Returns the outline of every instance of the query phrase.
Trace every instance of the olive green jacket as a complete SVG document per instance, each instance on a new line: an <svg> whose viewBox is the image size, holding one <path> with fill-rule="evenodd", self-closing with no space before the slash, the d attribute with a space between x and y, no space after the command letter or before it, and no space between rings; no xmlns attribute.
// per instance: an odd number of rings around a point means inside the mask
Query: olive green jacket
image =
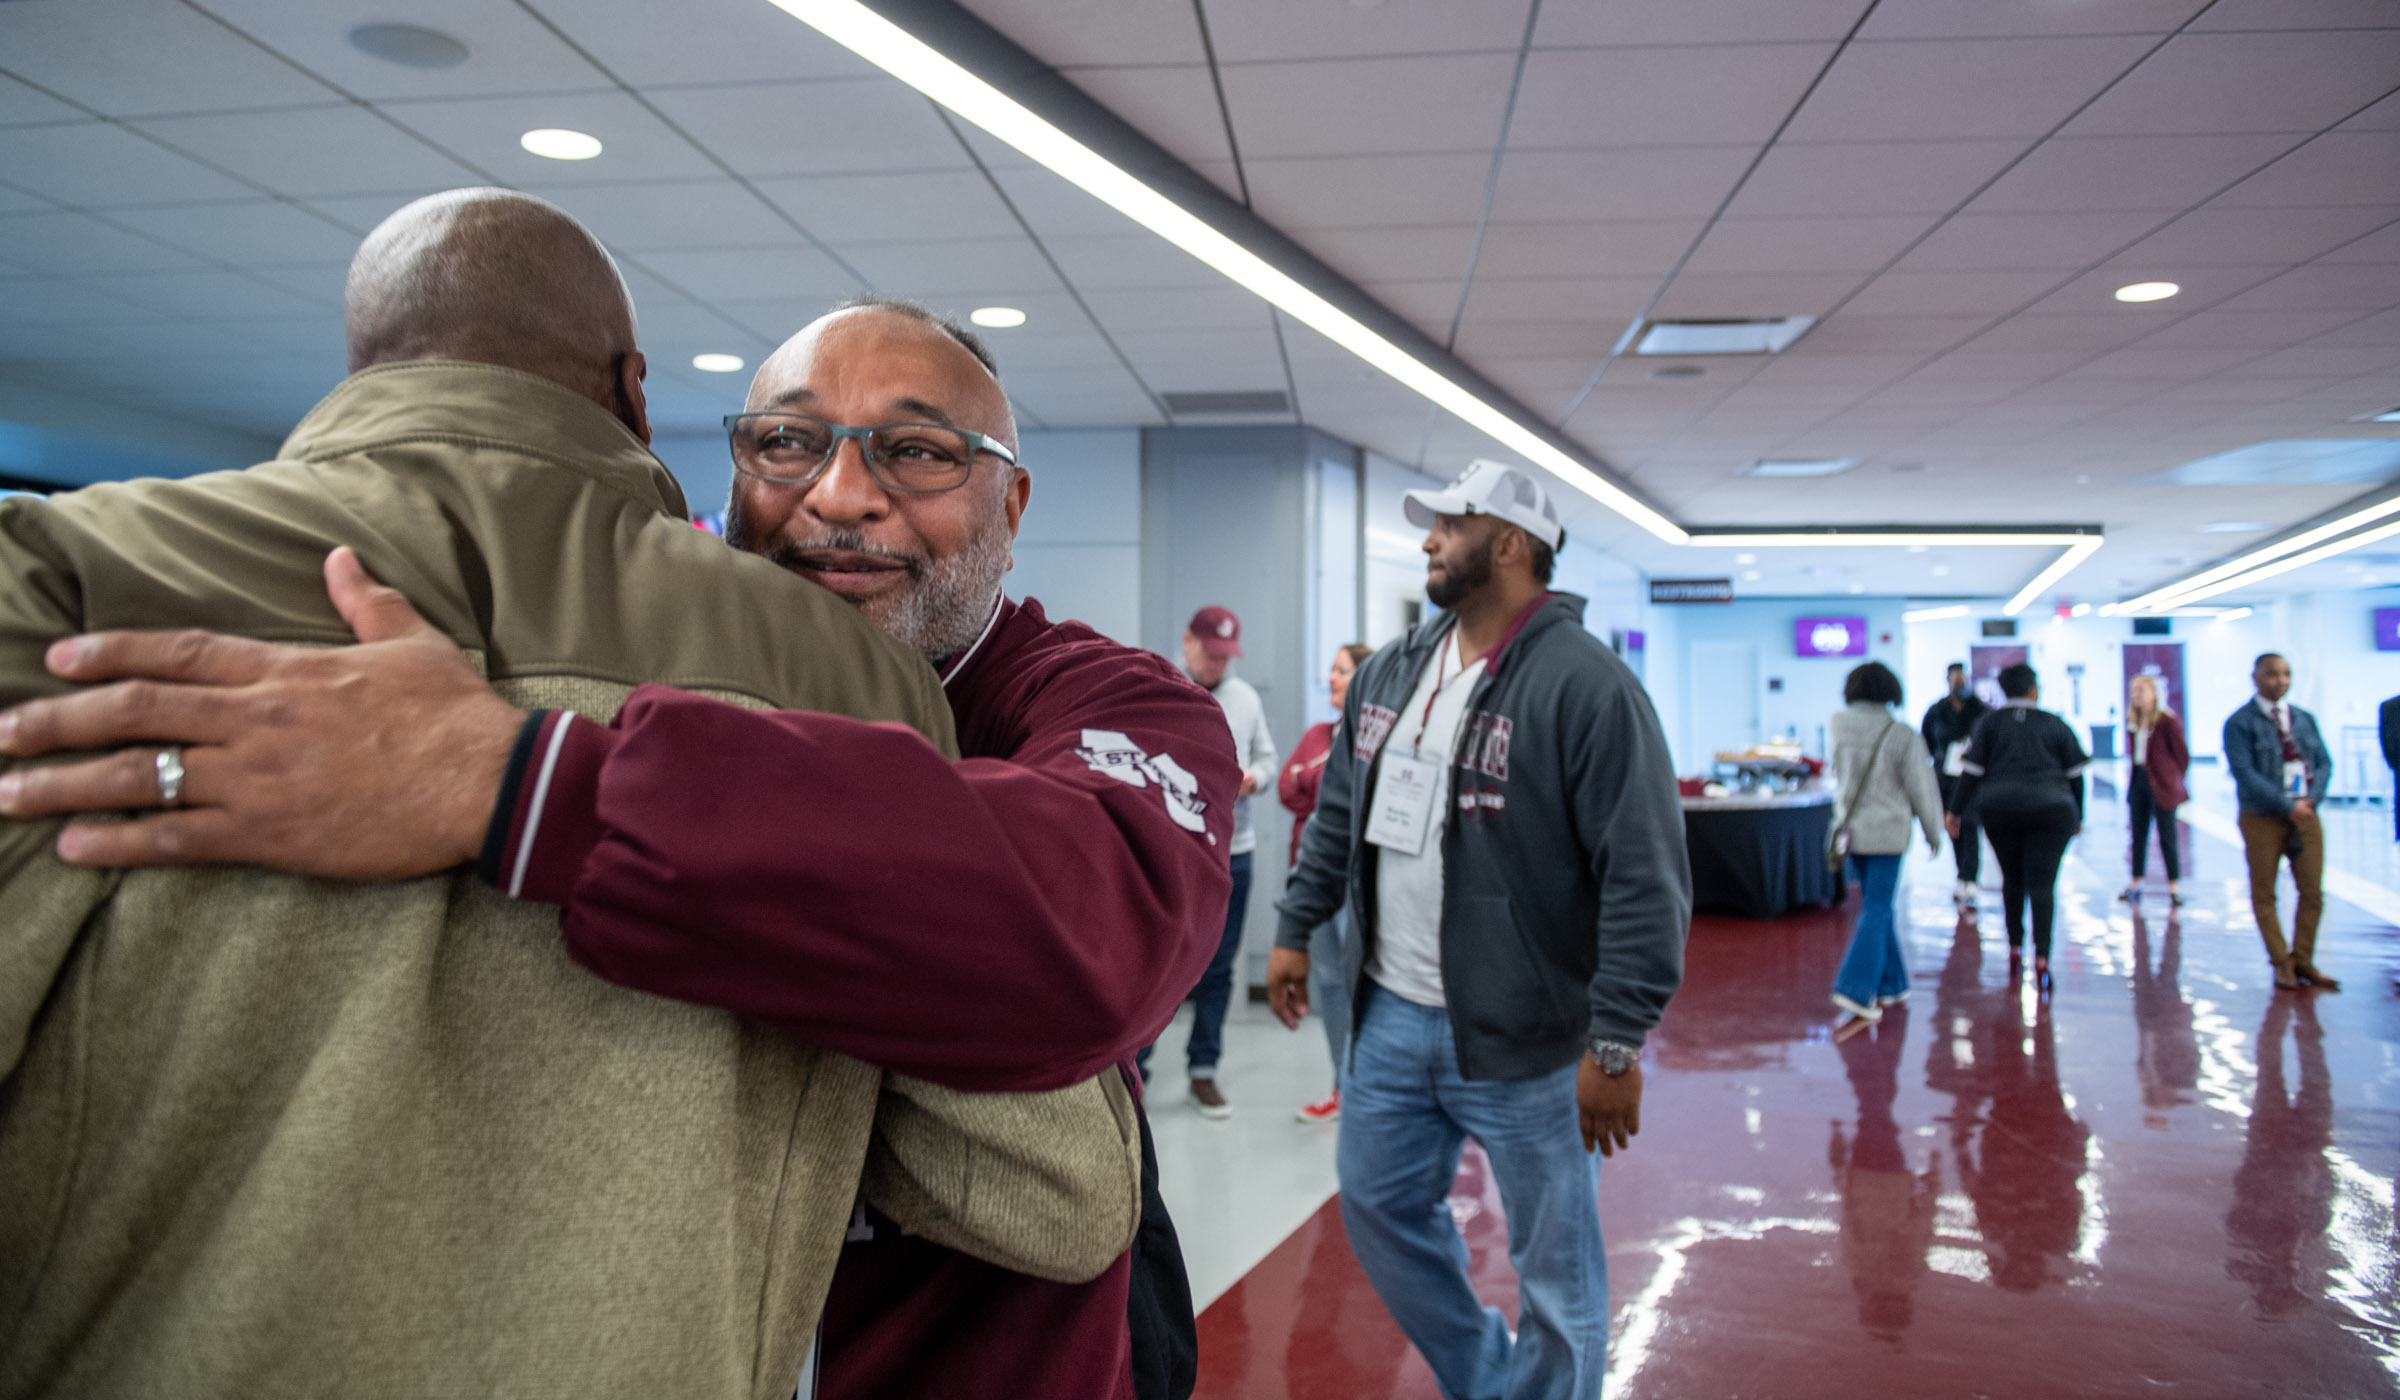
<svg viewBox="0 0 2400 1400"><path fill-rule="evenodd" d="M866 1197L918 1232L1021 1269L1069 1279L1095 1276L1127 1246L1138 1210L1138 1147L1131 1103L1115 1074L1053 1095L962 1095L897 1078L718 1012L621 990L582 972L562 950L555 907L509 901L465 872L389 884L344 883L226 867L112 874L68 868L51 855L56 823L0 824L0 1396L789 1397L878 1135ZM460 645L511 702L609 717L635 684L658 681L744 703L903 721L954 752L950 715L931 670L831 594L691 528L673 478L613 417L558 384L493 366L417 361L353 375L307 417L273 462L243 471L0 502L0 705L59 690L40 663L47 642L84 629L198 626L306 645L350 640L322 590L322 557L343 543Z"/></svg>

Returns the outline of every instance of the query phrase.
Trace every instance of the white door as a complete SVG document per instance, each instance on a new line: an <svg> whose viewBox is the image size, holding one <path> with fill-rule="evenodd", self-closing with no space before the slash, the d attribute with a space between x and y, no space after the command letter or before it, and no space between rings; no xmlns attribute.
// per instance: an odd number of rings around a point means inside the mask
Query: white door
<svg viewBox="0 0 2400 1400"><path fill-rule="evenodd" d="M1760 737L1760 708L1757 643L1746 641L1694 641L1689 649L1690 673L1688 685L1690 725L1688 735L1694 768L1705 773L1715 753L1747 748Z"/></svg>

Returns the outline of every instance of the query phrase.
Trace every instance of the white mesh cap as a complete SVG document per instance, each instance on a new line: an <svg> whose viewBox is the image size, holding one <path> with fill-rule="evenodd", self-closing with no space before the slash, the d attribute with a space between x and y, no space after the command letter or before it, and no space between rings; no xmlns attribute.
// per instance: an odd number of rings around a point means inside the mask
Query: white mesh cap
<svg viewBox="0 0 2400 1400"><path fill-rule="evenodd" d="M1564 530L1547 492L1528 471L1490 460L1480 460L1470 464L1458 478L1441 490L1414 490L1404 493L1404 511L1409 522L1419 528L1432 529L1437 515L1492 515L1524 529L1534 538L1555 550L1563 540Z"/></svg>

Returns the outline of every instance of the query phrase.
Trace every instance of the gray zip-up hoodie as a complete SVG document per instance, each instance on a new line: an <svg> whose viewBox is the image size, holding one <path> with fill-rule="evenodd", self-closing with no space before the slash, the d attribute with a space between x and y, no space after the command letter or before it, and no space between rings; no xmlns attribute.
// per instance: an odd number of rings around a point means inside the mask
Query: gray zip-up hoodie
<svg viewBox="0 0 2400 1400"><path fill-rule="evenodd" d="M1455 810L1443 833L1442 973L1463 1078L1510 1081L1549 1073L1577 1060L1591 1037L1641 1045L1679 984L1691 905L1689 865L1671 759L1648 695L1622 662L1580 625L1585 599L1553 592L1535 603L1492 653L1470 696L1451 776ZM1384 742L1455 621L1444 614L1371 657L1351 684L1340 729L1280 912L1277 946L1306 951L1310 932L1348 901L1359 936L1348 941L1346 974L1357 1016L1364 1013L1361 981L1377 937L1377 856L1363 833Z"/></svg>

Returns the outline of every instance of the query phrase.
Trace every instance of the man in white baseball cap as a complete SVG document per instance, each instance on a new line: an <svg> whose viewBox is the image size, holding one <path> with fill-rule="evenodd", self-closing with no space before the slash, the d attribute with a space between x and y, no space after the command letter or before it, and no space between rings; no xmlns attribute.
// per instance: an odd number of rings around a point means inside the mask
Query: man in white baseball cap
<svg viewBox="0 0 2400 1400"><path fill-rule="evenodd" d="M1478 460L1442 490L1414 490L1404 493L1404 510L1409 523L1419 528L1432 530L1438 516L1491 515L1523 528L1535 543L1554 553L1563 543L1565 532L1548 494L1528 471L1490 460Z"/></svg>

